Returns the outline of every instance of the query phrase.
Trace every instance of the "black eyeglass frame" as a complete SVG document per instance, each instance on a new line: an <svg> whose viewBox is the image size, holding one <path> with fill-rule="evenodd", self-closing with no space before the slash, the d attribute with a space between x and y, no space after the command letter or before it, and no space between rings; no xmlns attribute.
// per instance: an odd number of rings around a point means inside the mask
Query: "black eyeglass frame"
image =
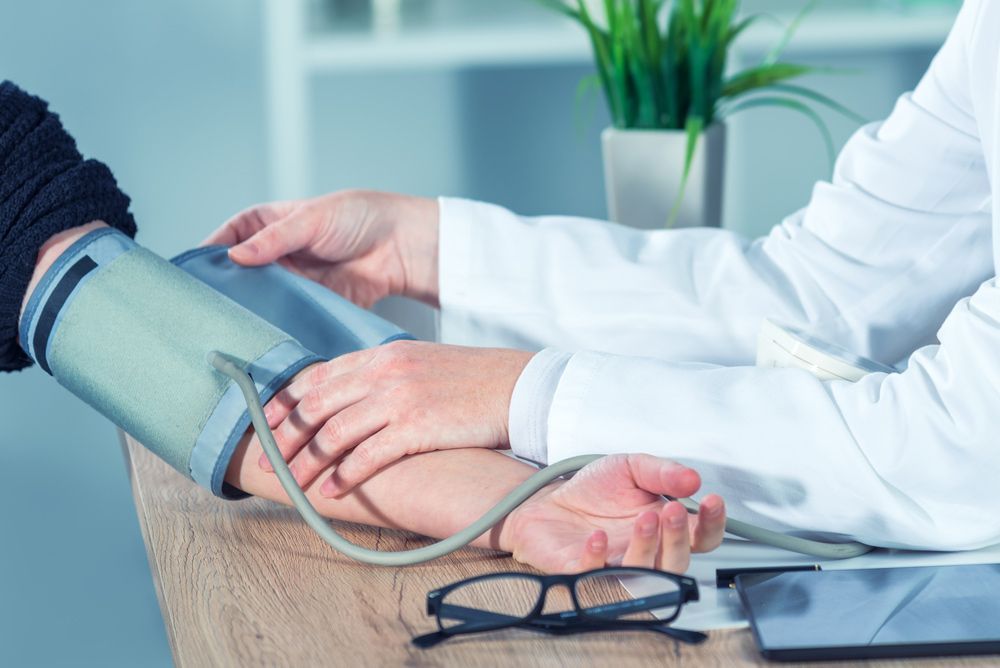
<svg viewBox="0 0 1000 668"><path fill-rule="evenodd" d="M707 636L701 633L668 628L668 625L676 619L685 603L699 600L699 590L696 580L686 576L659 570L635 567L605 567L577 574L540 575L522 572L507 572L482 575L459 581L429 592L427 596L427 615L434 615L439 631L414 638L414 643L425 648L455 636L517 627L557 635L613 630L643 630L658 631L687 642L696 643L703 641ZM529 579L540 583L538 599L533 609L521 618L483 610L452 606L457 610L461 609L465 617L477 620L446 628L442 621L443 604L448 593L476 582L506 579ZM577 596L577 584L579 580L603 575L617 577L648 575L670 579L677 585L679 591L670 593L680 599L667 603L657 600L658 597L646 597L593 608L583 608ZM541 615L549 589L564 585L570 592L573 610ZM676 606L673 616L663 619L634 620L610 619L605 615L613 605L624 613L662 609L669 606ZM604 615L594 614L595 609L600 609Z"/></svg>

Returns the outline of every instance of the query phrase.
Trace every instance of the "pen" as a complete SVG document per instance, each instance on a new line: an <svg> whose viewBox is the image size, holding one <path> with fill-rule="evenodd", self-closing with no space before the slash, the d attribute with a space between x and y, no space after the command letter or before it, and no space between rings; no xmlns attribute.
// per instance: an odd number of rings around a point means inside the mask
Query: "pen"
<svg viewBox="0 0 1000 668"><path fill-rule="evenodd" d="M766 573L777 573L803 571L822 571L820 564L812 564L810 565L772 566L768 567L742 568L724 568L716 570L716 584L717 588L735 588L735 578L739 575Z"/></svg>

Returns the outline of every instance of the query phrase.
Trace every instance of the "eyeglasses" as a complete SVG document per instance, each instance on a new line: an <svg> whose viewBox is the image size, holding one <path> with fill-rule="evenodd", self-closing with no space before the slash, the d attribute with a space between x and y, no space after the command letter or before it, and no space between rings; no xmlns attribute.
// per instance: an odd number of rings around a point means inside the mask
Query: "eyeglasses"
<svg viewBox="0 0 1000 668"><path fill-rule="evenodd" d="M690 577L644 568L603 568L579 574L542 576L528 573L496 573L463 580L430 592L427 598L427 614L436 616L439 631L415 637L413 643L426 649L454 636L514 627L556 635L617 630L644 630L658 632L687 643L700 643L708 637L702 633L672 628L668 625L677 618L684 603L699 600L698 583ZM543 614L548 590L559 585L569 590L573 610ZM649 578L651 594L637 599L631 598L619 580L638 576Z"/></svg>

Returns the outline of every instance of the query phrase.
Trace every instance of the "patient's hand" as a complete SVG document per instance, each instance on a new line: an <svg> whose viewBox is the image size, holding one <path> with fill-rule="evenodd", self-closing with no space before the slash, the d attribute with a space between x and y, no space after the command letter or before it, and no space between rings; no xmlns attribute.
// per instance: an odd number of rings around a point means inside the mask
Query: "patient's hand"
<svg viewBox="0 0 1000 668"><path fill-rule="evenodd" d="M609 565L619 565L655 568L682 573L688 568L691 553L714 550L722 541L725 522L725 510L722 498L716 495L705 496L697 515L691 515L677 502L665 503L660 494L681 498L696 493L701 480L695 470L649 455L611 455L588 465L568 481L552 485L515 510L507 519L500 540L500 545L517 559L547 572L577 572Z"/></svg>
<svg viewBox="0 0 1000 668"><path fill-rule="evenodd" d="M291 270L326 286L365 308L390 295L403 295L437 305L438 285L438 206L436 200L366 191L344 191L312 199L262 204L237 214L206 240L206 244L233 245L229 255L234 262L249 266L258 266L276 261Z"/></svg>
<svg viewBox="0 0 1000 668"><path fill-rule="evenodd" d="M502 448L509 447L508 422L509 405L514 385L532 354L515 350L471 348L410 341L401 341L346 355L309 369L274 397L265 408L278 445L301 486L309 484L334 461L342 460L320 489L325 496L340 495L402 457L434 450L476 447ZM270 463L262 456L259 466L270 471Z"/></svg>

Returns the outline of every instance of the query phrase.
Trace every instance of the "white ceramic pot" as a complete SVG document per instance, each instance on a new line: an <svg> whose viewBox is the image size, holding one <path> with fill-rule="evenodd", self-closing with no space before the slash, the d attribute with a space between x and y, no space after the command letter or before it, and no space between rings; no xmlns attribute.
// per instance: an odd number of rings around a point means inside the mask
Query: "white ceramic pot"
<svg viewBox="0 0 1000 668"><path fill-rule="evenodd" d="M604 130L602 137L605 183L609 215L612 221L639 228L654 229L666 227L677 196L680 192L686 146L686 133L679 130L623 130L611 127ZM698 143L675 227L710 226L718 227L721 223L726 130L724 124L716 123L703 133Z"/></svg>

